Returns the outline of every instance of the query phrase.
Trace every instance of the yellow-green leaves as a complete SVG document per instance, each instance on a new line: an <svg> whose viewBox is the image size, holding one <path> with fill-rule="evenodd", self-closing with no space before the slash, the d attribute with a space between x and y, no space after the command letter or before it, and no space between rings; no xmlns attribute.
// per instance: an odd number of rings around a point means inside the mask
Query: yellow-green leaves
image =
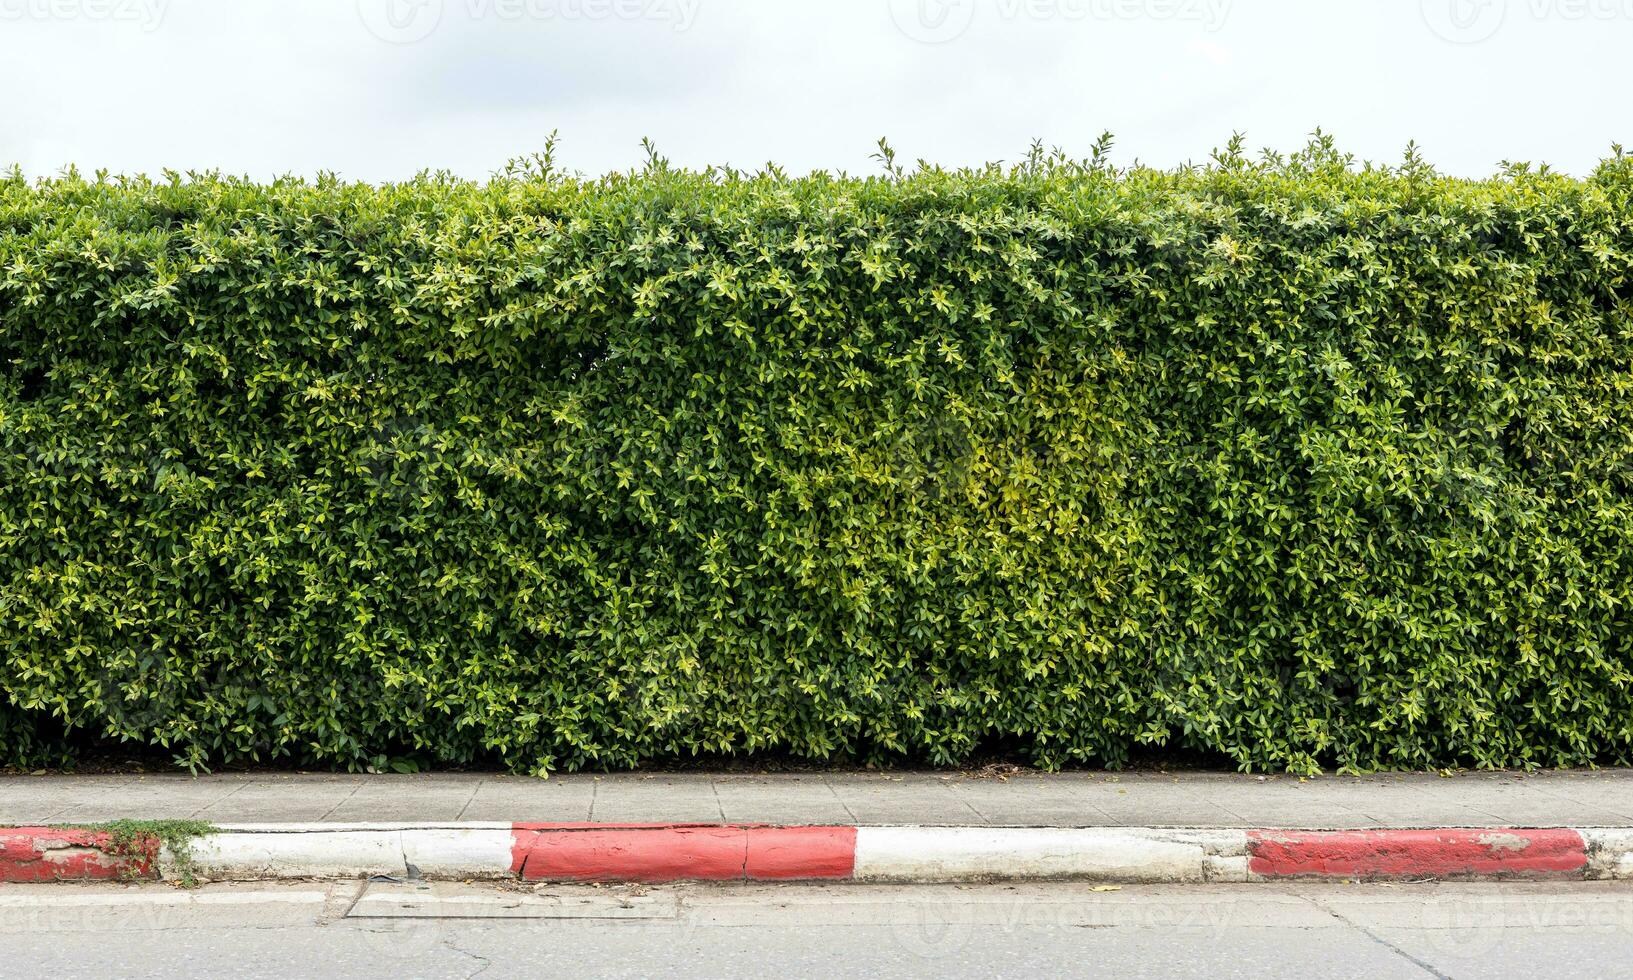
<svg viewBox="0 0 1633 980"><path fill-rule="evenodd" d="M720 753L955 763L981 750L1015 751L1043 764L1123 764L1137 753L1185 752L1252 769L1547 765L1633 761L1633 292L1633 164L1617 155L1583 181L1516 167L1486 182L1441 178L1413 155L1402 168L1357 168L1324 137L1297 155L1255 163L1232 147L1210 168L1120 171L1035 155L1019 167L858 179L673 170L581 181L543 164L482 185L438 176L378 187L323 181L0 179L0 763L99 740L167 747L184 766L270 761L391 770L497 762L527 773Z"/></svg>

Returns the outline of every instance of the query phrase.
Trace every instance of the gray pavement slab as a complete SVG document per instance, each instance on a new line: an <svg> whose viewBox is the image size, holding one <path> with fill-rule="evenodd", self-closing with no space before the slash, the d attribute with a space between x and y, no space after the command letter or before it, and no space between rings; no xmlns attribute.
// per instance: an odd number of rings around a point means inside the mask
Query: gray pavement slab
<svg viewBox="0 0 1633 980"><path fill-rule="evenodd" d="M673 822L790 824L1213 827L1309 829L1458 826L1633 826L1633 770L1300 778L1208 773L1023 773L1002 779L974 774L861 772L561 775L545 779L489 774L377 775L290 774L10 775L0 777L0 825L91 823L119 819L202 819L221 824L494 821L632 823Z"/></svg>

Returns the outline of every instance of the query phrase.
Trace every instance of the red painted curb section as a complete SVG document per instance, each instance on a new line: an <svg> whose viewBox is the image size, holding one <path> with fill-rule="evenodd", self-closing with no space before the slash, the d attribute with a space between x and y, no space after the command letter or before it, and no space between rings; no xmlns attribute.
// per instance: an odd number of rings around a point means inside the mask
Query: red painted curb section
<svg viewBox="0 0 1633 980"><path fill-rule="evenodd" d="M696 825L638 826L518 825L513 830L513 870L525 880L619 882L846 879L853 875L857 830L853 827L787 827Z"/></svg>
<svg viewBox="0 0 1633 980"><path fill-rule="evenodd" d="M0 883L42 883L72 881L134 880L154 877L158 846L158 841L141 841L133 854L117 850L109 833L84 830L44 828L15 828L0 830Z"/></svg>
<svg viewBox="0 0 1633 980"><path fill-rule="evenodd" d="M785 828L749 828L745 869L748 880L791 880L850 879L854 873L857 835L856 827L789 827Z"/></svg>
<svg viewBox="0 0 1633 980"><path fill-rule="evenodd" d="M1468 830L1301 832L1249 831L1250 874L1262 877L1353 878L1580 877L1587 865L1587 848L1581 835L1572 829L1534 830Z"/></svg>

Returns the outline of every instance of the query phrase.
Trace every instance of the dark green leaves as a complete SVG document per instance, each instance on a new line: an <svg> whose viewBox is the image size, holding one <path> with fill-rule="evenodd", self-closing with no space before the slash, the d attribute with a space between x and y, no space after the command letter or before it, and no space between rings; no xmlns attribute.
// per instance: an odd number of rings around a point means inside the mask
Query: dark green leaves
<svg viewBox="0 0 1633 980"><path fill-rule="evenodd" d="M484 186L435 177L384 187L294 181L0 180L0 754L34 761L63 729L169 748L185 766L263 761L385 769L496 761L519 770L618 766L706 752L959 762L984 745L1019 746L1042 764L1119 763L1153 746L1225 756L1244 768L1496 766L1633 762L1629 602L1633 595L1633 292L1633 169L1618 156L1585 181L1516 169L1488 182L1442 179L1421 164L1358 170L1324 141L1288 159L1254 164L1233 149L1212 169L1122 171L1036 156L1014 171L930 172L872 180L695 174L665 168L593 182L519 173Z"/></svg>

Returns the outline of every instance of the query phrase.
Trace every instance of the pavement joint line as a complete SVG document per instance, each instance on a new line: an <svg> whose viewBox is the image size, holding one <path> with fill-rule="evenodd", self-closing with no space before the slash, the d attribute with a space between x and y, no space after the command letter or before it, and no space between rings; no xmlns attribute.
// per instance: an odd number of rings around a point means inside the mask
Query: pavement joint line
<svg viewBox="0 0 1633 980"><path fill-rule="evenodd" d="M993 822L975 806L975 804L969 801L963 801L964 805L971 810L983 825L991 826Z"/></svg>
<svg viewBox="0 0 1633 980"><path fill-rule="evenodd" d="M40 823L45 824L50 824L57 823L62 814L70 812L74 807L73 803L59 808L48 813Z"/></svg>
<svg viewBox="0 0 1633 980"><path fill-rule="evenodd" d="M465 814L473 803L483 787L487 784L485 780L479 780L475 784L456 818L456 821L463 820Z"/></svg>
<svg viewBox="0 0 1633 980"><path fill-rule="evenodd" d="M841 796L831 780L824 776L821 781L829 790L835 800L845 812L851 823L856 824L861 824L855 814Z"/></svg>
<svg viewBox="0 0 1633 980"><path fill-rule="evenodd" d="M1103 819L1103 823L1096 825L1109 826L1115 826L1116 822L1107 811L1097 805L1098 804L1089 803L1085 806Z"/></svg>
<svg viewBox="0 0 1633 980"><path fill-rule="evenodd" d="M1217 802L1205 800L1202 802L1216 807L1222 811L1228 814L1245 827L1252 822L1222 802Z"/></svg>
<svg viewBox="0 0 1633 980"><path fill-rule="evenodd" d="M359 781L353 787L350 793L349 793L332 807L321 817L319 822L325 821L343 806L356 796L364 784L363 782Z"/></svg>
<svg viewBox="0 0 1633 980"><path fill-rule="evenodd" d="M218 804L232 797L242 791L246 786L251 785L251 781L242 781L237 783L225 793L191 812L188 816L189 819L197 819L202 814Z"/></svg>

